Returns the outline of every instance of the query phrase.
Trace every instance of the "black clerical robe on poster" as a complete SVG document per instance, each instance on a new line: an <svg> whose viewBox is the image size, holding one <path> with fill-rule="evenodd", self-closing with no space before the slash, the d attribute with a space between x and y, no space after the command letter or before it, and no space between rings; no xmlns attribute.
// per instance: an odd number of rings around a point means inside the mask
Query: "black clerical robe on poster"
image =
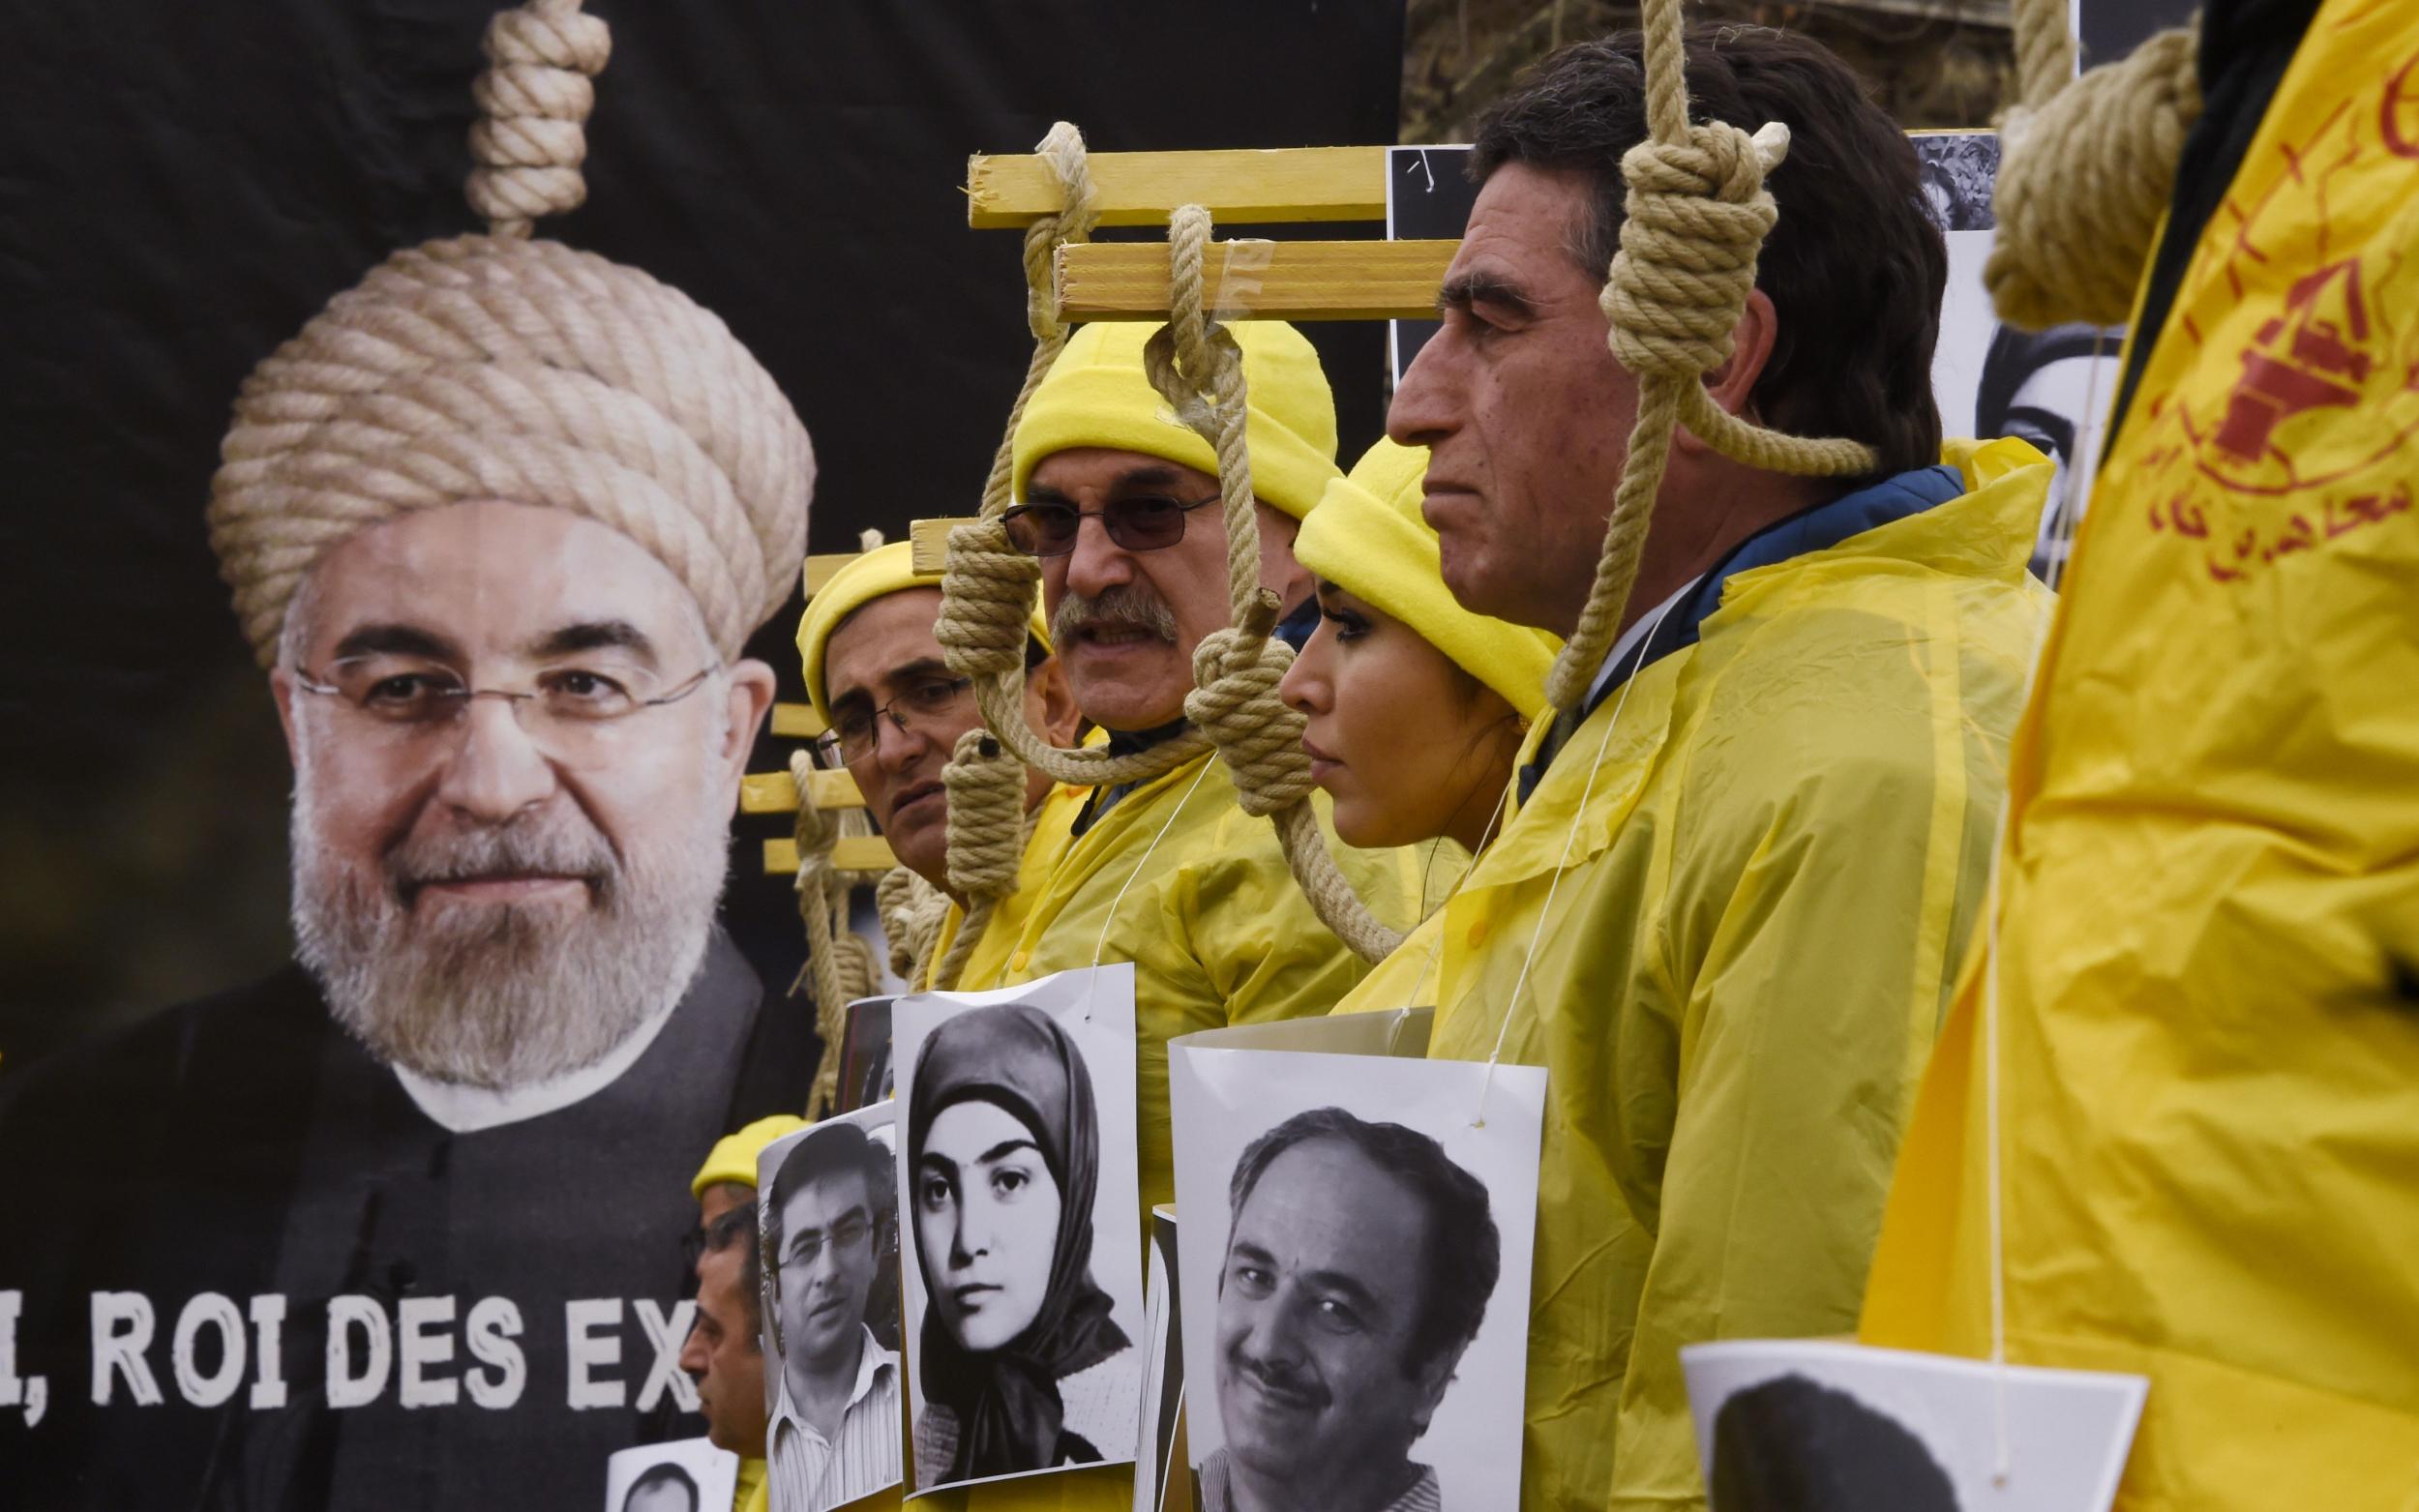
<svg viewBox="0 0 2419 1512"><path fill-rule="evenodd" d="M754 1117L803 1107L815 1064L810 1012L762 1001L756 976L718 932L687 994L630 1070L579 1103L519 1123L456 1135L426 1117L390 1071L337 1027L299 968L234 993L159 1015L114 1042L36 1069L0 1108L0 1291L23 1291L15 1374L45 1377L48 1403L39 1426L0 1405L0 1501L16 1508L242 1509L595 1508L611 1450L702 1430L660 1379L644 1408L640 1401L658 1360L671 1372L683 1300L694 1294L681 1241L696 1220L687 1183L715 1139ZM96 1332L127 1331L125 1292L148 1302L150 1404L126 1369L105 1369L111 1402L95 1405ZM352 1402L329 1383L331 1306L335 1306ZM281 1312L275 1377L262 1371L258 1312ZM214 1291L228 1300L202 1303L180 1369L176 1335L191 1299ZM224 1323L240 1313L245 1359L231 1371ZM380 1319L386 1336L384 1381L375 1380Z"/></svg>

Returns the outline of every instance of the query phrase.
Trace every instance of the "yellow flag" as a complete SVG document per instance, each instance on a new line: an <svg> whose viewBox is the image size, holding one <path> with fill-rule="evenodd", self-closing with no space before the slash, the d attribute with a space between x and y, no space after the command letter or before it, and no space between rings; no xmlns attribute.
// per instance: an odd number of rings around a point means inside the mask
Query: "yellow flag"
<svg viewBox="0 0 2419 1512"><path fill-rule="evenodd" d="M2394 0L2331 0L2321 7L2185 273L2107 457L2016 753L1997 913L2006 1349L2014 1361L2144 1372L2153 1383L2118 1505L2129 1512L2419 1509L2419 7ZM1860 1332L1868 1343L1982 1356L1991 1345L1983 967L1979 954L1936 1051L1895 1182Z"/></svg>

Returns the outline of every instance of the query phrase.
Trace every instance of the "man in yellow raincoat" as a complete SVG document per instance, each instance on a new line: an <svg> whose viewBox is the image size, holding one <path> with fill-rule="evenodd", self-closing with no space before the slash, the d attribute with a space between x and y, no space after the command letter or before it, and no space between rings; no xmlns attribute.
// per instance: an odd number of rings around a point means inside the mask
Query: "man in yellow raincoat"
<svg viewBox="0 0 2419 1512"><path fill-rule="evenodd" d="M2147 271L2111 440L2016 754L1995 948L1970 974L1924 1088L1893 1192L1859 1334L1872 1344L1984 1356L1991 1345L1986 988L1996 963L2006 1357L2021 1363L2140 1372L2152 1382L2116 1506L2128 1512L2405 1512L2419 1505L2419 10L2351 0L2208 7L2197 60L2207 109L2182 159L2164 241Z"/></svg>
<svg viewBox="0 0 2419 1512"><path fill-rule="evenodd" d="M1366 969L1314 915L1288 870L1269 821L1241 812L1230 776L1212 754L1130 788L1060 789L1041 806L1018 891L997 907L957 986L972 992L1102 963L1137 965L1139 1165L1143 1209L1174 1200L1166 1041L1199 1029L1327 1013ZM1012 445L1019 532L1040 548L1053 644L1083 712L1118 749L1141 750L1180 731L1194 646L1227 620L1226 563L1213 454L1151 388L1142 366L1147 325L1097 324L1076 334L1030 402ZM1290 549L1299 521L1337 476L1332 397L1313 347L1292 327L1268 321L1229 324L1240 346L1249 398L1247 435L1260 516L1263 583L1278 592L1298 635L1316 622L1310 580ZM1131 1508L1131 1471L1110 1468L973 1489L974 1506ZM1343 872L1381 919L1405 929L1419 914L1419 858L1405 851L1358 852L1329 836Z"/></svg>
<svg viewBox="0 0 2419 1512"><path fill-rule="evenodd" d="M1824 482L1756 472L1678 436L1623 635L1582 710L1540 726L1524 756L1517 811L1445 910L1433 1054L1549 1067L1525 1409L1523 1508L1644 1509L1704 1505L1678 1349L1709 1338L1839 1333L1852 1326L1906 1109L1981 901L2006 751L2047 595L2024 571L2051 467L2020 441L1943 449L1927 381L1946 265L1906 138L1818 44L1771 31L1692 32L1687 75L1699 118L1790 127L1793 150L1769 182L1780 210L1728 361L1705 378L1715 402L1788 431L1863 439L1883 460L1874 477ZM1610 355L1598 297L1621 221L1620 156L1645 133L1635 37L1569 48L1495 108L1477 136L1481 188L1445 288L1445 321L1394 396L1389 433L1431 450L1423 514L1439 532L1444 578L1467 608L1568 634L1587 596L1638 392Z"/></svg>
<svg viewBox="0 0 2419 1512"><path fill-rule="evenodd" d="M941 575L916 573L910 542L881 546L848 562L812 595L795 638L810 702L828 726L827 750L851 774L900 863L942 894L950 894L946 864L948 795L941 780L959 737L982 725L970 681L950 673L933 629L941 603ZM1037 610L1028 643L1025 707L1029 724L1044 737L1063 746L1076 738L1082 723ZM1028 811L1049 799L1055 786L1036 771L1028 776ZM935 970L948 940L945 932L927 967ZM953 898L949 928L963 914Z"/></svg>

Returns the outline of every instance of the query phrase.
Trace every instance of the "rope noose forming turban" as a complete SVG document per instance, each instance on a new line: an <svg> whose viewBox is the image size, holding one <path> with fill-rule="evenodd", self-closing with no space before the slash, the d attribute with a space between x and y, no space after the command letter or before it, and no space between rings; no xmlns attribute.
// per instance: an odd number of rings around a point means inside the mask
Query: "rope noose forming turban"
<svg viewBox="0 0 2419 1512"><path fill-rule="evenodd" d="M494 499L564 510L618 530L660 560L692 593L725 659L788 598L804 553L815 463L807 432L771 378L717 317L641 271L529 235L532 219L579 205L591 82L611 49L606 25L570 0L531 0L490 23L469 195L491 229L396 252L262 362L243 384L209 501L210 535L247 637L264 667L274 662L286 609L303 578L329 548L403 512Z"/></svg>

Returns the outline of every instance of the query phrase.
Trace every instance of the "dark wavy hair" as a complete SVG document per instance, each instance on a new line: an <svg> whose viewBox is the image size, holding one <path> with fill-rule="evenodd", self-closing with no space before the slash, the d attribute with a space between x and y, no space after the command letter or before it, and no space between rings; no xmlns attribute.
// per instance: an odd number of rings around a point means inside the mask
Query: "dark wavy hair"
<svg viewBox="0 0 2419 1512"><path fill-rule="evenodd" d="M1238 1217L1267 1168L1287 1149L1312 1139L1329 1138L1348 1143L1371 1163L1410 1187L1419 1197L1427 1219L1425 1262L1420 1266L1422 1303L1405 1365L1413 1370L1440 1357L1458 1354L1476 1337L1500 1273L1500 1238L1484 1184L1447 1156L1441 1144L1428 1135L1396 1123L1364 1121L1343 1109L1329 1107L1299 1112L1257 1137L1240 1156L1230 1182L1230 1217Z"/></svg>
<svg viewBox="0 0 2419 1512"><path fill-rule="evenodd" d="M1779 213L1758 263L1756 283L1775 304L1777 341L1750 396L1765 424L1799 435L1854 437L1877 449L1879 477L1938 462L1942 431L1930 372L1946 274L1946 246L1926 211L1917 154L1903 132L1866 97L1858 77L1829 50L1808 39L1767 28L1721 23L1687 29L1686 74L1692 120L1724 121L1750 133L1768 121L1781 121L1792 133L1788 157L1767 181ZM1507 163L1584 173L1593 187L1589 213L1573 230L1570 253L1592 278L1602 280L1618 248L1626 192L1620 159L1647 136L1641 37L1633 32L1568 46L1535 65L1480 120L1469 168L1479 183Z"/></svg>

